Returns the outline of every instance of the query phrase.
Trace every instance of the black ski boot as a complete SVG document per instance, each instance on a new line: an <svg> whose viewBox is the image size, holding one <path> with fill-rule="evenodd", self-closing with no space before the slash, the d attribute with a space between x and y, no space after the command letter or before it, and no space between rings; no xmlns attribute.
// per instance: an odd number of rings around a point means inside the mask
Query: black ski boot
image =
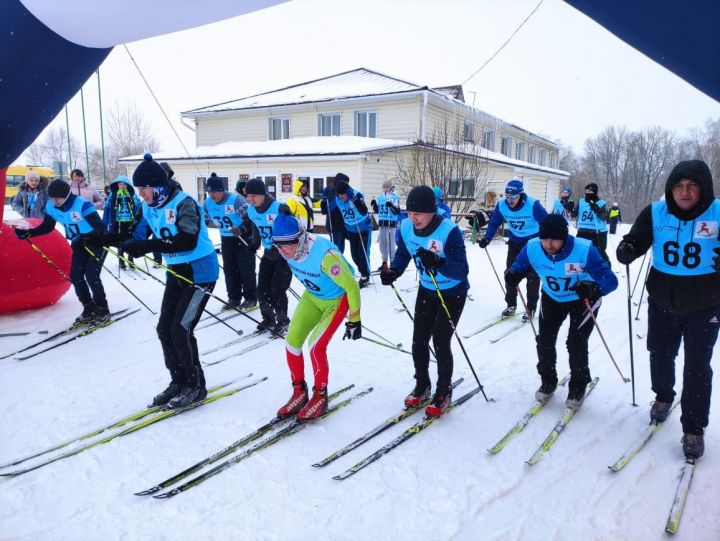
<svg viewBox="0 0 720 541"><path fill-rule="evenodd" d="M176 383L170 383L170 385L163 391L154 397L151 406L163 406L167 404L178 392L181 388L181 385Z"/></svg>
<svg viewBox="0 0 720 541"><path fill-rule="evenodd" d="M687 459L696 459L702 457L704 453L704 437L705 436L685 433L682 439L683 447L683 451Z"/></svg>
<svg viewBox="0 0 720 541"><path fill-rule="evenodd" d="M75 324L79 325L83 325L91 322L95 314L97 308L93 301L83 304L83 311L75 320Z"/></svg>
<svg viewBox="0 0 720 541"><path fill-rule="evenodd" d="M107 306L101 307L101 306L96 307L92 321L92 325L103 325L109 322L111 318L111 314Z"/></svg>
<svg viewBox="0 0 720 541"><path fill-rule="evenodd" d="M191 387L183 386L177 393L167 404L167 409L178 409L186 407L195 401L200 393L200 389L197 387Z"/></svg>

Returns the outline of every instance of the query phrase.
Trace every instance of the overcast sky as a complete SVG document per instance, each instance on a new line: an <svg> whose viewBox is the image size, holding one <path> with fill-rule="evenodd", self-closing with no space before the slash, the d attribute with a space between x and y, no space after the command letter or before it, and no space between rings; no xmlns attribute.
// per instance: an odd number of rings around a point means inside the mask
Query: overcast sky
<svg viewBox="0 0 720 541"><path fill-rule="evenodd" d="M539 2L535 0L298 0L202 27L127 44L129 49L185 143L194 147L194 134L178 122L181 111L251 95L361 67L365 67L421 85L440 86L462 83L498 49ZM585 139L596 135L608 125L622 125L634 130L657 125L684 135L690 128L702 126L708 118L720 118L720 104L652 61L560 0L546 0L510 43L478 74L464 84L466 101L500 118L582 150ZM116 47L100 68L104 114L115 103L137 102L164 149L178 148L178 143L122 46ZM99 144L97 81L94 75L84 89L90 143ZM82 120L79 95L70 101L71 134L81 138ZM62 113L52 125L64 125L66 119Z"/></svg>

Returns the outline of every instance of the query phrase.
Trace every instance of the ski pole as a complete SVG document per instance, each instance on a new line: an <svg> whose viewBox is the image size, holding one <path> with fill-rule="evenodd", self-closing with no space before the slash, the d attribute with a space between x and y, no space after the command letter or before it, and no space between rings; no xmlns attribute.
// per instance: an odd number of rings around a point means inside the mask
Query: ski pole
<svg viewBox="0 0 720 541"><path fill-rule="evenodd" d="M396 295L404 310L408 315L414 326L414 318L411 313L401 296L394 285L395 284L391 284L392 289ZM437 357L435 353L434 349L431 345L429 348L430 352L437 363Z"/></svg>
<svg viewBox="0 0 720 541"><path fill-rule="evenodd" d="M629 264L626 264L627 286L627 297L628 319L629 342L630 352L631 375L632 387L632 405L637 407L635 396L634 358L633 332L632 327L631 291L630 282L630 268Z"/></svg>
<svg viewBox="0 0 720 541"><path fill-rule="evenodd" d="M368 276L372 277L371 267L370 262L368 251L369 247L366 249L363 239L362 233L359 228L357 217L353 212L353 216L355 223L355 225L358 230L357 234L359 235L360 242L367 266ZM372 230L372 222L370 219L370 229L368 232L368 238L370 239L371 234ZM377 291L376 285L374 280L372 281L375 291Z"/></svg>
<svg viewBox="0 0 720 541"><path fill-rule="evenodd" d="M62 278L72 283L72 281L44 252L35 244L28 238L25 239L32 247L47 263L51 265Z"/></svg>
<svg viewBox="0 0 720 541"><path fill-rule="evenodd" d="M649 273L652 264L648 264L645 277L641 291L641 295L638 304L638 309L636 315L635 320L639 320L639 314L642 303L642 301L644 294Z"/></svg>
<svg viewBox="0 0 720 541"><path fill-rule="evenodd" d="M382 340L386 343L391 345L394 348L398 348L402 345L400 344L396 344L387 339L378 333L372 330L366 326L365 325L361 325L362 328L368 332L374 335Z"/></svg>
<svg viewBox="0 0 720 541"><path fill-rule="evenodd" d="M140 267L132 261L122 256L118 253L116 253L106 247L102 248L108 252L115 255L128 263L132 267L145 274L165 287L166 283L161 280L148 271L145 271ZM230 329L235 333L239 335L244 333L242 331L234 328L228 323L206 308L203 311ZM237 310L234 306L233 308Z"/></svg>
<svg viewBox="0 0 720 541"><path fill-rule="evenodd" d="M387 344L378 340L363 336L361 336L361 339L374 343L380 346L384 347L407 354L412 355L412 353L408 351L401 348L402 344Z"/></svg>
<svg viewBox="0 0 720 541"><path fill-rule="evenodd" d="M642 275L642 271L647 255L648 251L647 253L646 251L641 262L641 266L640 267L634 284L632 290L631 297L634 297L634 294L641 275Z"/></svg>
<svg viewBox="0 0 720 541"><path fill-rule="evenodd" d="M537 339L538 335L534 325L532 314L528 310L524 297L519 287L516 287L516 290L522 303L524 309L527 316L536 339Z"/></svg>
<svg viewBox="0 0 720 541"><path fill-rule="evenodd" d="M458 333L455 325L452 320L452 318L443 296L435 279L435 277L432 273L428 272L428 276L430 276L441 304L446 314L450 326L458 342L471 370L471 371L479 386L480 390L487 401L489 400L470 360Z"/></svg>
<svg viewBox="0 0 720 541"><path fill-rule="evenodd" d="M582 299L594 323L600 337L613 363L624 383L630 382L631 380L623 375L612 354L609 347L606 342L599 326L596 318L588 299Z"/></svg>
<svg viewBox="0 0 720 541"><path fill-rule="evenodd" d="M126 285L123 282L119 277L116 277L110 269L106 267L104 263L88 246L84 245L84 249L109 273L115 280L119 282L122 287L126 290L144 307L153 315L157 315L157 313L155 312L148 306Z"/></svg>
<svg viewBox="0 0 720 541"><path fill-rule="evenodd" d="M504 295L506 294L506 292L501 280L500 279L489 253L486 247L484 250L488 258L493 271Z"/></svg>

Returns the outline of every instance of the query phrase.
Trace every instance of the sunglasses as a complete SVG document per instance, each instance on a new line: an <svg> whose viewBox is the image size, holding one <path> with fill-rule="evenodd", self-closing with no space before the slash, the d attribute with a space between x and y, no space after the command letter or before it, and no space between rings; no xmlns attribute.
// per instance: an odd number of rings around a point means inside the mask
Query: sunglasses
<svg viewBox="0 0 720 541"><path fill-rule="evenodd" d="M520 194L514 194L516 195L506 193L506 198L510 200L517 200L520 196Z"/></svg>

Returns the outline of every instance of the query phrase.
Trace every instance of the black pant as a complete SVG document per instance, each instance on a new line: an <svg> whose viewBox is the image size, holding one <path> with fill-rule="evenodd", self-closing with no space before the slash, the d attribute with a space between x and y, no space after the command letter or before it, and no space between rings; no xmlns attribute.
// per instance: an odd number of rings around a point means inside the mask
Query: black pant
<svg viewBox="0 0 720 541"><path fill-rule="evenodd" d="M229 300L240 301L243 295L246 301L256 302L257 298L255 254L250 251L236 236L221 236L221 249L223 260L223 269Z"/></svg>
<svg viewBox="0 0 720 541"><path fill-rule="evenodd" d="M130 237L132 227L136 224L133 222L114 222L114 232L122 236L123 240L124 240ZM118 256L125 256L125 253L122 248L122 244L118 249ZM126 258L132 262L133 260L132 256L127 255ZM124 263L121 259L121 264L125 264Z"/></svg>
<svg viewBox="0 0 720 541"><path fill-rule="evenodd" d="M161 343L166 367L170 371L172 382L183 386L194 387L205 389L205 380L203 371L200 363L197 343L194 333L194 329L210 297L202 291L168 273L162 302L160 315L156 330ZM207 284L196 284L209 292L214 289L215 281Z"/></svg>
<svg viewBox="0 0 720 541"><path fill-rule="evenodd" d="M269 258L267 253L261 258L258 275L258 289L260 309L263 320L272 324L277 323L283 324L289 321L287 314L288 303L287 294L292 278L292 273L287 263L274 248Z"/></svg>
<svg viewBox="0 0 720 541"><path fill-rule="evenodd" d="M429 368L430 357L429 344L431 335L438 366L438 376L436 390L446 392L450 390L453 371L453 358L451 348L451 343L453 332L446 313L440 301L436 291L427 289L421 286L418 290L415 306L412 351L415 370L415 378L420 385L430 385ZM463 294L462 296L446 295L443 298L452 318L453 324L457 325L463 310L467 297Z"/></svg>
<svg viewBox="0 0 720 541"><path fill-rule="evenodd" d="M344 253L345 245L345 233L344 229L342 230L333 230L331 233L331 239L341 253Z"/></svg>
<svg viewBox="0 0 720 541"><path fill-rule="evenodd" d="M350 244L351 256L358 269L362 277L370 277L369 258L367 250L369 247L369 231L359 232L360 233L350 232L346 232L345 235Z"/></svg>
<svg viewBox="0 0 720 541"><path fill-rule="evenodd" d="M560 303L554 300L544 293L542 294L538 336L536 340L538 359L537 369L543 383L556 384L558 380L556 368L556 343L559 330L566 317L570 315L570 322L566 344L569 355L569 362L571 377L568 385L570 392L583 390L591 380L588 362L588 339L594 327L593 319L588 317L584 324L580 327L581 322L588 316L587 309L581 300Z"/></svg>
<svg viewBox="0 0 720 541"><path fill-rule="evenodd" d="M607 232L601 232L584 229L579 229L577 233L577 238L583 238L591 241L593 245L597 248L604 260L610 262L609 258L606 252L607 246Z"/></svg>
<svg viewBox="0 0 720 541"><path fill-rule="evenodd" d="M618 222L618 220L614 218L611 218L610 221L609 226L609 230L610 234L616 234L616 230Z"/></svg>
<svg viewBox="0 0 720 541"><path fill-rule="evenodd" d="M652 389L656 394L656 400L664 402L672 402L675 395L675 360L682 339L684 347L683 387L681 397L681 424L685 433L694 434L702 434L707 426L711 399L713 370L710 365L713 351L718 335L720 316L720 306L699 310L686 315L675 314L665 309L650 298L648 302L648 330L647 347L650 353L650 364Z"/></svg>
<svg viewBox="0 0 720 541"><path fill-rule="evenodd" d="M526 299L528 310L533 312L536 311L539 297L540 283L539 277L531 268L526 275L526 285L527 299ZM506 264L506 269L509 269L523 248L509 241ZM509 286L506 282L505 286L506 290L505 301L508 306L517 306L517 293L516 288Z"/></svg>
<svg viewBox="0 0 720 541"><path fill-rule="evenodd" d="M70 277L77 296L81 303L86 304L92 301L97 306L107 308L108 305L103 285L100 277L103 262L107 252L100 246L88 245L87 247L79 240L72 243L72 253Z"/></svg>

